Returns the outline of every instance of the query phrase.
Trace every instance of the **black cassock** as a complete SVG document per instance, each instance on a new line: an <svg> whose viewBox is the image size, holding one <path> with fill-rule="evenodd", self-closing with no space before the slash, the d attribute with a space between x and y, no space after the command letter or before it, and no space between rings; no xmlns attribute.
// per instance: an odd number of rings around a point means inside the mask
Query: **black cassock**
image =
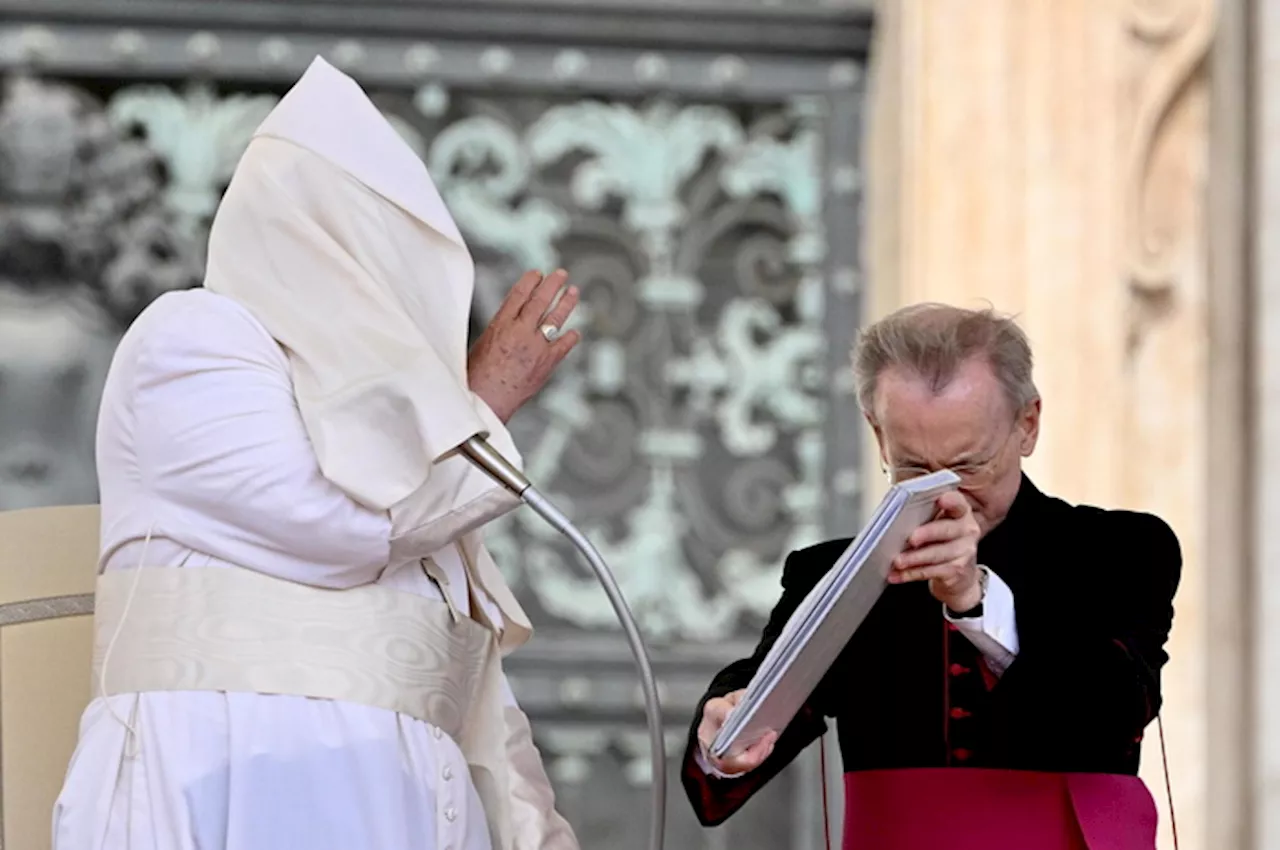
<svg viewBox="0 0 1280 850"><path fill-rule="evenodd" d="M780 737L772 755L759 769L741 778L720 779L706 775L695 761L698 708L684 759L683 785L702 824L720 824L827 729L825 718L835 717L845 771L955 767L1136 775L1143 732L1161 709L1160 678L1181 568L1180 544L1167 524L1153 515L1072 505L1042 493L1025 477L1006 519L980 541L977 560L998 575L1013 592L1020 647L1017 658L998 680L990 674L977 648L943 618L942 605L930 595L926 582L889 586L804 707ZM834 540L792 553L784 565L781 595L752 657L733 663L716 676L702 702L745 687L797 606L848 546L849 540Z"/></svg>

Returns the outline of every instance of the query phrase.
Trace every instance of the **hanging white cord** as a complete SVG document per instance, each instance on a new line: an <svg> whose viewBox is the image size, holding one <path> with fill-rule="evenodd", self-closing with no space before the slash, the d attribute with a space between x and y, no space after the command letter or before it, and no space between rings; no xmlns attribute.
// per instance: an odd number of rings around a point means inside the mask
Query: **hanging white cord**
<svg viewBox="0 0 1280 850"><path fill-rule="evenodd" d="M126 729L126 758L132 759L138 755L137 732L135 724L137 713L136 697L131 714L131 719L127 721L116 713L111 699L107 694L107 672L110 656L121 634L137 589L146 560L147 553L154 529L154 522L148 527L138 565L134 569L134 575L126 601L114 631L104 650L99 675L99 695L104 699L108 711L114 719Z"/></svg>

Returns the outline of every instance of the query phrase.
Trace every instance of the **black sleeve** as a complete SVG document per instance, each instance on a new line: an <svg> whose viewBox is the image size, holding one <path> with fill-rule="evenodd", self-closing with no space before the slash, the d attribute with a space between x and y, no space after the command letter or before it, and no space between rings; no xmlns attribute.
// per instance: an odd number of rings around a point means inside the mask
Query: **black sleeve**
<svg viewBox="0 0 1280 850"><path fill-rule="evenodd" d="M1154 516L1119 512L1100 513L1096 536L1086 542L1088 551L1096 554L1074 556L1082 562L1052 564L1058 576L1045 576L1034 591L1015 598L1020 644L1019 655L993 691L992 721L1001 732L993 737L1008 751L992 754L1010 766L1037 770L1136 773L1141 735L1161 708L1160 670L1168 660L1165 648L1173 620L1173 598L1180 580L1181 558L1178 540L1168 525Z"/></svg>
<svg viewBox="0 0 1280 850"><path fill-rule="evenodd" d="M770 615L759 642L750 657L733 663L716 675L696 710L687 743L682 770L682 782L693 809L703 826L714 826L723 822L792 761L806 747L826 731L825 706L817 704L821 687L781 734L772 754L758 769L740 777L722 779L706 774L698 765L695 757L698 750L697 730L707 701L746 687L798 606L845 549L849 541L835 541L789 555L784 566L782 580L783 594Z"/></svg>

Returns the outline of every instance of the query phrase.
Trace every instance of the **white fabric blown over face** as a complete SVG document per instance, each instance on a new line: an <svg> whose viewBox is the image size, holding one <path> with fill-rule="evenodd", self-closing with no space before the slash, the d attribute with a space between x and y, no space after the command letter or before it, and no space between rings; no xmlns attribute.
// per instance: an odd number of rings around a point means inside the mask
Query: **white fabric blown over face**
<svg viewBox="0 0 1280 850"><path fill-rule="evenodd" d="M324 475L362 505L386 511L417 492L445 513L477 498L481 493L453 492L465 477L436 474L444 466L468 463L450 452L472 435L487 434L493 445L515 462L520 462L503 424L467 386L466 344L474 275L473 260L425 167L354 81L318 58L256 132L233 176L211 229L206 288L242 303L268 330L289 356L297 402ZM510 502L494 502L495 514L511 508ZM430 479L438 493L419 493ZM470 528L492 516L471 516Z"/></svg>

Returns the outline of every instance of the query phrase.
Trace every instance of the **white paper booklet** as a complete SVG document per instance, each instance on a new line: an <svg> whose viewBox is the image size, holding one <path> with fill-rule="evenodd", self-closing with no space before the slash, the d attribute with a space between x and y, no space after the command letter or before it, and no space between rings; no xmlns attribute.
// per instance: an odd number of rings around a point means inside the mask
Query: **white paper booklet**
<svg viewBox="0 0 1280 850"><path fill-rule="evenodd" d="M710 748L716 758L745 750L770 731L782 732L804 704L884 591L893 559L903 551L907 539L916 528L934 518L937 497L957 487L960 478L948 469L893 485L860 533L794 612L749 684L741 702L733 709Z"/></svg>

